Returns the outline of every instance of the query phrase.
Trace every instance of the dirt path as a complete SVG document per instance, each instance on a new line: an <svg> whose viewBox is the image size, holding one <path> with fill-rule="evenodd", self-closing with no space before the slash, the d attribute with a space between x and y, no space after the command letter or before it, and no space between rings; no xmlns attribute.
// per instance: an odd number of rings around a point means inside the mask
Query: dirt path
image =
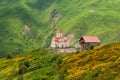
<svg viewBox="0 0 120 80"><path fill-rule="evenodd" d="M71 53L72 52L76 52L76 49L74 48L62 48L60 49L54 49L58 52L66 52Z"/></svg>

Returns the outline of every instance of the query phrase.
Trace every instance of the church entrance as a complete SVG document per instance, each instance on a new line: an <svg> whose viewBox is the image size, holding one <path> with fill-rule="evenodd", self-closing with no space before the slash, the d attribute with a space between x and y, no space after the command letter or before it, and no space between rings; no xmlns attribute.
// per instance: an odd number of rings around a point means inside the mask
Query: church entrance
<svg viewBox="0 0 120 80"><path fill-rule="evenodd" d="M64 45L62 45L62 48L64 48Z"/></svg>

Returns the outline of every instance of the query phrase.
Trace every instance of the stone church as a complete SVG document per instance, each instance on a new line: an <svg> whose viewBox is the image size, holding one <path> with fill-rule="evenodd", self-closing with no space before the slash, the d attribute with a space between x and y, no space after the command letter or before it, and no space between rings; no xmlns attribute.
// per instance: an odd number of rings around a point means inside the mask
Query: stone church
<svg viewBox="0 0 120 80"><path fill-rule="evenodd" d="M69 47L69 40L66 36L64 37L63 38L62 30L58 29L60 30L57 30L56 37L53 37L52 41L51 42L51 47L54 48L65 48Z"/></svg>

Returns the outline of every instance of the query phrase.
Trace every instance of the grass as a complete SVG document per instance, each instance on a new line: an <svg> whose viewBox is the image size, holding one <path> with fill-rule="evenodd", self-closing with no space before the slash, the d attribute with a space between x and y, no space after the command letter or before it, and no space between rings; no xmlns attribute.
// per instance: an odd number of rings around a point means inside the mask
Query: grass
<svg viewBox="0 0 120 80"><path fill-rule="evenodd" d="M67 54L69 53L64 53L64 57L63 58L63 53L61 54L54 51L50 51L45 49L38 49L31 52L25 54L21 54L13 57L9 59L5 58L0 59L0 79L3 80L18 80L16 79L25 80L35 80L33 79L42 80L72 80L70 79L79 80L89 80L87 79L96 80L100 79L105 80L119 80L120 78L120 70L119 72L120 66L120 53L119 55L120 49L120 43L113 43L115 44L110 44L108 45L95 47L93 50L86 50L76 54L77 53L73 53Z"/></svg>
<svg viewBox="0 0 120 80"><path fill-rule="evenodd" d="M111 0L103 1L95 0L88 1L80 0L71 0L73 1L65 0L60 0L62 1L56 0L28 0L30 1L24 0L19 0L21 1L13 0L5 0L0 2L0 29L0 46L1 44L0 51L0 57L3 57L10 53L13 54L18 54L28 52L41 47L48 47L50 46L50 42L52 38L55 34L56 33L55 31L59 28L63 30L64 35L74 34L74 37L70 40L74 42L70 42L73 44L77 43L78 37L85 35L94 35L100 37L101 41L102 41L101 44L106 44L116 42L118 42L118 34L120 27L120 22L119 24L120 18L119 14L120 9L120 5L119 7L120 1L118 0L117 1ZM24 28L25 25L28 25L31 30L30 31L30 32L23 35L22 32L25 31ZM57 17L51 17L50 13L54 10L58 11L57 12L57 14L52 14ZM55 18L59 18L57 21ZM61 16L60 18L57 15ZM54 25L56 26L51 26Z"/></svg>

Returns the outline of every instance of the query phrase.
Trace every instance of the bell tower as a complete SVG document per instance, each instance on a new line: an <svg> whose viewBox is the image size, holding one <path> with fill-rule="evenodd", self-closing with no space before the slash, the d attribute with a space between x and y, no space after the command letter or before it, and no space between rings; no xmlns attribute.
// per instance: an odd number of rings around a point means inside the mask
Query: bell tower
<svg viewBox="0 0 120 80"><path fill-rule="evenodd" d="M62 30L58 29L60 30L57 30L57 37L60 38L62 37Z"/></svg>

